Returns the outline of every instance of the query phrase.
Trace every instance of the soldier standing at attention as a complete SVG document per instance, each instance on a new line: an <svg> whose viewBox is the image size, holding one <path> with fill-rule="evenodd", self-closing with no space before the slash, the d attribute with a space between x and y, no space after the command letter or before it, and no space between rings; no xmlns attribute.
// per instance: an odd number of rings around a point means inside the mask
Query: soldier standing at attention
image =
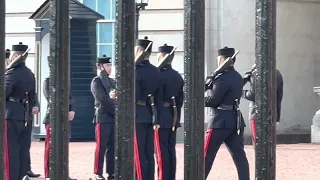
<svg viewBox="0 0 320 180"><path fill-rule="evenodd" d="M151 64L149 60L152 49L152 41L148 40L148 36L143 39L137 39L135 48L136 70L136 127L134 143L136 171L137 173L137 180L153 180L154 178L155 165L154 158L154 128L156 131L159 126L157 125L158 118L157 114L159 114L162 106L163 107L161 91L160 74L158 68Z"/></svg>
<svg viewBox="0 0 320 180"><path fill-rule="evenodd" d="M114 141L115 137L114 133L115 123L115 98L116 100L115 92L115 88L116 88L114 80L109 77L111 73L112 69L111 58L104 55L97 59L97 68L100 72L100 75L92 79L91 86L91 91L95 99L95 115L94 119L95 127L96 141L96 145L94 167L95 180L105 180L103 173L103 169L104 159L107 152L106 160L107 166L108 180L114 180L114 161L115 157L114 150Z"/></svg>
<svg viewBox="0 0 320 180"><path fill-rule="evenodd" d="M250 89L248 90L243 90L242 97L250 101L249 110L249 119L253 145L255 148L256 140L256 119L255 90L255 84L257 73L256 67L257 66L253 65L252 69L246 73L243 79L244 79L245 83L250 81ZM277 120L276 118L277 124L275 125L278 125L280 121L281 111L281 104L283 96L283 78L281 73L278 69L276 73L277 83Z"/></svg>
<svg viewBox="0 0 320 180"><path fill-rule="evenodd" d="M244 147L242 135L237 132L237 113L235 109L236 103L241 97L243 86L243 81L242 77L234 68L233 64L223 72L216 78L213 80L212 90L212 95L205 97L205 107L212 107L213 117L210 121L208 129L206 133L205 146L205 178L207 178L212 166L217 153L222 143L226 144L236 166L239 180L249 180L249 166ZM218 66L222 64L227 58L232 56L236 51L232 48L225 47L222 49L218 50Z"/></svg>
<svg viewBox="0 0 320 180"><path fill-rule="evenodd" d="M159 119L159 123L160 127L155 133L155 144L157 153L158 173L158 180L175 180L176 172L176 136L177 128L181 127L180 120L181 108L183 104L184 98L184 94L183 89L184 83L183 79L179 73L171 67L171 63L174 57L173 48L175 47L165 44L158 48L158 61L159 65L158 67L160 71L162 86L163 98L162 96L163 106L161 110L161 115ZM171 56L169 54L172 52Z"/></svg>
<svg viewBox="0 0 320 180"><path fill-rule="evenodd" d="M30 154L31 142L32 130L33 124L34 114L38 114L39 113L39 109L40 105L37 96L37 94L35 94L35 98L36 102L35 107L32 108L32 111L30 108L30 113L28 122L27 127L28 136L31 137L28 140L28 148L27 146L28 152L28 162L27 166L26 173L27 176L32 178L36 178L42 176L39 174L35 174L31 169L31 158Z"/></svg>
<svg viewBox="0 0 320 180"><path fill-rule="evenodd" d="M45 79L43 83L43 94L47 101L47 109L45 117L43 121L43 124L45 124L46 134L45 143L44 162L44 170L45 178L49 180L50 178L49 172L50 170L50 159L51 134L50 115L50 108L49 91L50 77L49 77ZM72 104L72 97L70 92L69 94L69 107L68 120L71 121L74 119L75 114L74 107ZM69 177L69 180L73 180L73 179Z"/></svg>
<svg viewBox="0 0 320 180"><path fill-rule="evenodd" d="M29 116L29 107L35 107L35 79L34 75L30 69L26 67L25 61L27 57L28 45L23 45L21 42L17 45L13 45L10 58L6 58L5 84L6 100L5 131L5 147L7 147L5 154L5 158L6 180L21 180L26 174L28 153L27 149L29 136L27 130L27 124Z"/></svg>

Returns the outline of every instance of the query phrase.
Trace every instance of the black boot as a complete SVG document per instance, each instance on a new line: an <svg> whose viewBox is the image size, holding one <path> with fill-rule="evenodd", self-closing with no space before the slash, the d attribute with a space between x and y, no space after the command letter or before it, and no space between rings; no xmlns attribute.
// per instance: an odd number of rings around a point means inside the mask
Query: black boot
<svg viewBox="0 0 320 180"><path fill-rule="evenodd" d="M27 175L25 176L24 176L22 180L30 180L28 175Z"/></svg>
<svg viewBox="0 0 320 180"><path fill-rule="evenodd" d="M102 175L96 175L95 178L95 180L105 180L104 176Z"/></svg>
<svg viewBox="0 0 320 180"><path fill-rule="evenodd" d="M41 176L40 174L35 174L33 171L29 170L31 171L27 171L27 176L28 176L32 178L37 178Z"/></svg>
<svg viewBox="0 0 320 180"><path fill-rule="evenodd" d="M107 180L114 180L115 179L114 175L108 175L108 176Z"/></svg>

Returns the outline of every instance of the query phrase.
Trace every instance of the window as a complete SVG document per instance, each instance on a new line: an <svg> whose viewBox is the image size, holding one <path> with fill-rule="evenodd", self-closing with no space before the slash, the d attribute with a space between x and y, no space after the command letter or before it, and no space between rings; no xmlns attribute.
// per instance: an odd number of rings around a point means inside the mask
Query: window
<svg viewBox="0 0 320 180"><path fill-rule="evenodd" d="M116 0L110 0L110 4L111 8L110 17L111 15L110 19L115 19L115 16L116 12L115 14L116 10Z"/></svg>
<svg viewBox="0 0 320 180"><path fill-rule="evenodd" d="M78 0L81 2L92 9L101 14L105 17L106 20L114 20L115 18L115 0Z"/></svg>
<svg viewBox="0 0 320 180"><path fill-rule="evenodd" d="M105 17L105 19L103 20L99 20L97 23L97 57L101 56L105 54L110 57L112 57L112 63L114 66L115 43L114 45L115 27L115 12L116 0L81 0L84 4L99 13Z"/></svg>
<svg viewBox="0 0 320 180"><path fill-rule="evenodd" d="M110 2L112 0L97 0L97 12L98 12L104 16L106 20L107 19L110 19L111 17L111 10L112 10Z"/></svg>
<svg viewBox="0 0 320 180"><path fill-rule="evenodd" d="M109 45L98 45L98 52L97 56L100 57L105 54L106 56L111 57L112 57L113 60L113 46L115 45L111 44Z"/></svg>
<svg viewBox="0 0 320 180"><path fill-rule="evenodd" d="M83 0L83 4L84 4L93 10L97 11L96 10L96 0Z"/></svg>
<svg viewBox="0 0 320 180"><path fill-rule="evenodd" d="M114 35L114 23L108 22L98 22L97 27L97 42L98 44L105 43L113 43Z"/></svg>

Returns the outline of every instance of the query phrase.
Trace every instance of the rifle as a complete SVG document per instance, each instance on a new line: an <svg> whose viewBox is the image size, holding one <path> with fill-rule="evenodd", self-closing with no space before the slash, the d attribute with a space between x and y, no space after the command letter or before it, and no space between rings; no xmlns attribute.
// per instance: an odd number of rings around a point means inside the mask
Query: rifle
<svg viewBox="0 0 320 180"><path fill-rule="evenodd" d="M214 80L222 73L228 68L230 67L230 65L234 63L234 59L236 56L240 51L238 49L233 55L232 57L228 57L224 62L224 63L217 68L210 76L207 76L205 84L205 90L211 89L210 88L212 85Z"/></svg>
<svg viewBox="0 0 320 180"><path fill-rule="evenodd" d="M254 64L250 70L245 72L245 75L243 77L244 85L248 82L249 82L253 72L256 68L256 64Z"/></svg>
<svg viewBox="0 0 320 180"><path fill-rule="evenodd" d="M12 61L10 63L6 68L6 70L7 70L15 66L16 65L21 63L21 61L25 60L25 58L30 50L30 48L28 48L23 54L18 56Z"/></svg>
<svg viewBox="0 0 320 180"><path fill-rule="evenodd" d="M147 52L150 47L151 47L152 43L153 42L150 42L144 51L141 52L135 59L135 65L139 65L144 59L144 56Z"/></svg>
<svg viewBox="0 0 320 180"><path fill-rule="evenodd" d="M241 131L242 114L240 110L239 104L239 100L237 98L235 101L235 104L236 102L235 107L237 118L237 132L239 136Z"/></svg>
<svg viewBox="0 0 320 180"><path fill-rule="evenodd" d="M160 126L157 121L158 121L157 118L157 113L154 101L154 96L153 98L152 94L149 94L148 96L151 104L152 114L152 118L153 126L154 130L156 130L160 128Z"/></svg>
<svg viewBox="0 0 320 180"><path fill-rule="evenodd" d="M174 47L172 51L171 52L166 54L163 58L163 61L158 64L158 68L160 69L165 65L171 63L173 59L173 56L172 56L175 51L178 47Z"/></svg>
<svg viewBox="0 0 320 180"><path fill-rule="evenodd" d="M178 116L178 112L176 104L175 98L173 95L172 98L171 98L173 102L173 118L172 131L175 131L176 127L176 124Z"/></svg>
<svg viewBox="0 0 320 180"><path fill-rule="evenodd" d="M104 88L107 94L108 93L110 92L111 83L109 79L108 80L108 76L107 76L105 71L101 72L101 81Z"/></svg>
<svg viewBox="0 0 320 180"><path fill-rule="evenodd" d="M25 95L25 97L26 95L24 104L25 108L25 125L26 127L29 119L30 112L29 111L30 109L28 96L28 92L26 92Z"/></svg>

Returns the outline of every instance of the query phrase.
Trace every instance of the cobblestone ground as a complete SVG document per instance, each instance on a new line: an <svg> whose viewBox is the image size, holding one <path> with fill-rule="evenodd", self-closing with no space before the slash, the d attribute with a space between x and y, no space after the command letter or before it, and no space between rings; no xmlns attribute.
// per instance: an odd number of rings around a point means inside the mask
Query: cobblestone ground
<svg viewBox="0 0 320 180"><path fill-rule="evenodd" d="M294 145L277 145L277 180L320 180L320 145L300 144ZM95 147L94 143L70 143L70 174L72 178L76 178L79 180L86 180L92 177L94 149ZM218 154L211 173L209 176L208 180L237 180L237 172L230 156L226 148L222 146ZM34 172L43 174L43 166L44 142L32 142L32 168ZM177 147L178 163L177 167L181 167L177 171L177 180L183 180L183 144L178 144ZM254 179L254 159L253 148L250 146L245 146L250 166L252 180ZM43 177L38 179L44 179Z"/></svg>

